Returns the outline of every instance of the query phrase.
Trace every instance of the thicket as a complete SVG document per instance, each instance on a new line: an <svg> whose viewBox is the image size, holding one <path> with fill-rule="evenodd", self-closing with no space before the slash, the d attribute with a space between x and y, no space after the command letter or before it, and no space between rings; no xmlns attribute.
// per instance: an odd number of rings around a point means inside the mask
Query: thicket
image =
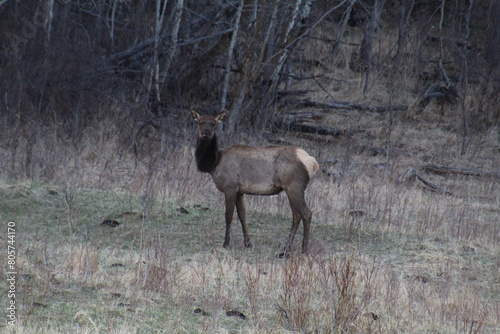
<svg viewBox="0 0 500 334"><path fill-rule="evenodd" d="M495 0L351 0L337 1L315 0L274 1L256 0L182 0L88 1L66 0L23 1L3 0L0 4L0 78L1 140L4 147L12 148L20 137L34 143L33 135L42 129L77 143L84 130L104 120L112 120L120 130L117 134L125 148L137 147L137 139L146 126L159 130L164 144L174 143L186 123L185 111L191 106L214 111L226 108L233 114L229 125L233 131L243 130L258 133L270 126L284 96L292 94L302 82L311 82L335 97L323 82L338 80L332 70L348 61L347 71L363 78L359 96L369 102L370 95L382 78L389 78L395 87L411 80L410 91L417 101L402 101L409 105L425 106L432 98L455 103L457 111L456 117L462 119L464 136L470 131L480 131L497 124L500 80L500 4Z"/></svg>

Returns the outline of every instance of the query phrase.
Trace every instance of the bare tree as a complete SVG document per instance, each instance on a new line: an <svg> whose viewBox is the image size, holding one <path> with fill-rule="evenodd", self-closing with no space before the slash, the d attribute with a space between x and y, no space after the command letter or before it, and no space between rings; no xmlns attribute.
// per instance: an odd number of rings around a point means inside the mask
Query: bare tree
<svg viewBox="0 0 500 334"><path fill-rule="evenodd" d="M273 52L275 45L274 41L275 37L275 29L277 22L278 9L281 0L274 0L273 9L268 20L258 19L258 5L257 0L253 5L255 9L252 13L251 21L255 31L253 42L257 52L248 52L243 55L243 59L239 62L243 65L242 72L243 78L235 105L235 110L241 110L244 101L252 86L254 86L261 76L268 77L265 74L271 66L271 61ZM269 13L262 13L267 16Z"/></svg>
<svg viewBox="0 0 500 334"><path fill-rule="evenodd" d="M346 10L343 14L340 27L337 36L332 49L332 53L333 57L336 57L346 30L349 19L350 20L352 9L356 2L356 0L351 0Z"/></svg>
<svg viewBox="0 0 500 334"><path fill-rule="evenodd" d="M296 24L299 17L300 9L303 0L296 0L293 11L291 20L290 20L286 31L284 36L283 41L284 48L280 50L281 55L270 78L272 85L276 88L278 80L278 75L279 75L288 56L292 42L296 42L291 40L291 33Z"/></svg>
<svg viewBox="0 0 500 334"><path fill-rule="evenodd" d="M469 5L465 12L464 29L464 35L460 55L461 56L462 68L461 82L462 86L461 106L462 112L462 129L463 133L462 138L462 143L461 154L464 155L467 147L469 134L468 116L466 103L466 99L468 95L469 78L468 51L467 49L469 44L470 30L470 21L474 0L469 0Z"/></svg>
<svg viewBox="0 0 500 334"><path fill-rule="evenodd" d="M373 40L374 34L379 24L381 12L382 12L385 0L374 0L371 13L370 18L367 29L365 31L364 37L361 43L360 52L360 57L364 64L366 68L364 84L363 93L366 94L368 90L370 73L371 72Z"/></svg>
<svg viewBox="0 0 500 334"><path fill-rule="evenodd" d="M54 9L54 0L47 0L46 7L45 5L46 17L45 28L46 34L46 38L47 44L50 42L52 29L52 24Z"/></svg>
<svg viewBox="0 0 500 334"><path fill-rule="evenodd" d="M401 56L405 45L406 38L408 31L407 31L411 14L416 0L400 0L399 8L398 25L398 32L397 49L395 59L396 64L399 64L401 60Z"/></svg>
<svg viewBox="0 0 500 334"><path fill-rule="evenodd" d="M167 5L168 0L163 1L161 0L156 0L155 17L154 38L153 57L151 64L152 68L148 88L148 92L152 91L151 90L151 85L155 86L154 87L154 91L157 103L161 103L160 84L160 71L159 50L161 39L161 35L160 33L164 24L164 22Z"/></svg>
<svg viewBox="0 0 500 334"><path fill-rule="evenodd" d="M227 53L227 58L225 68L225 73L221 99L221 105L220 110L225 110L226 108L227 95L232 64L233 60L233 56L234 50L236 43L239 30L241 17L244 3L244 0L240 0L240 1L235 18L234 29L232 34L231 41Z"/></svg>
<svg viewBox="0 0 500 334"><path fill-rule="evenodd" d="M171 31L168 49L160 70L160 74L159 83L161 87L164 83L173 61L175 53L177 49L177 42L181 19L183 11L184 0L176 0L174 11L173 26Z"/></svg>
<svg viewBox="0 0 500 334"><path fill-rule="evenodd" d="M444 33L443 24L444 24L445 10L445 4L446 0L442 0L440 10L441 16L440 14L439 33L440 31L439 38L439 63L438 61L440 71L441 71L442 76L446 83L448 88L451 87L451 82L449 77L443 64L444 58L445 58L443 37Z"/></svg>

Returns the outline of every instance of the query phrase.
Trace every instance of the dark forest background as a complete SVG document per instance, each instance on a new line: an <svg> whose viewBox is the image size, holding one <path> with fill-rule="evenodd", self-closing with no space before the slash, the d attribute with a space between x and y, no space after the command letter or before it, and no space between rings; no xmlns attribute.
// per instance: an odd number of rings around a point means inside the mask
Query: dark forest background
<svg viewBox="0 0 500 334"><path fill-rule="evenodd" d="M381 113L395 106L416 120L430 102L454 106L452 116L460 125L457 129L467 138L498 125L500 74L500 3L495 0L366 0L332 1L319 0L271 1L260 0L208 1L174 0L167 1L125 0L80 1L66 0L23 1L3 0L0 4L0 105L1 145L14 156L21 141L26 150L26 161L41 137L50 136L77 146L84 132L101 124L114 124L107 135L118 139L120 150L137 150L143 137L151 133L165 146L182 143L187 122L186 109L193 107L212 112L227 109L232 113L227 125L231 133L246 132L256 136L281 122L283 112L292 110L319 96L309 92L319 91L328 98L329 106L340 101L339 109L347 103L358 103L368 108L375 105ZM359 78L359 85L347 95L336 94L334 87L350 78ZM376 96L380 89L393 92L382 98Z"/></svg>

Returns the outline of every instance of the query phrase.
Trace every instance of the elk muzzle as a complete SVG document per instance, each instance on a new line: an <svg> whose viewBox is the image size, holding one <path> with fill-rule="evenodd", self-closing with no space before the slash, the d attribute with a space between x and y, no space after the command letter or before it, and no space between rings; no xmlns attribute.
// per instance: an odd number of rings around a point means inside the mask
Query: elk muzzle
<svg viewBox="0 0 500 334"><path fill-rule="evenodd" d="M212 134L212 131L209 129L203 129L202 128L201 133L202 138L207 139L211 138Z"/></svg>

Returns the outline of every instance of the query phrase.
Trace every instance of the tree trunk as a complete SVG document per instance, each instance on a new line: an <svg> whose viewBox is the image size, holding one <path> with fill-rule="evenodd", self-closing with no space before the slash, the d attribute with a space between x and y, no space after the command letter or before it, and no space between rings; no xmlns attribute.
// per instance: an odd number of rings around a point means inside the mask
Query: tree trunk
<svg viewBox="0 0 500 334"><path fill-rule="evenodd" d="M352 9L354 5L356 2L356 0L352 1L351 1L343 16L340 28L338 32L336 40L332 49L332 55L334 58L337 56L343 37L345 33L346 28L351 15Z"/></svg>
<svg viewBox="0 0 500 334"><path fill-rule="evenodd" d="M397 50L395 58L396 65L401 62L401 58L406 42L407 31L409 19L413 9L414 3L415 5L415 0L410 0L410 3L408 3L408 0L400 0L399 14L398 21L398 31Z"/></svg>
<svg viewBox="0 0 500 334"><path fill-rule="evenodd" d="M110 31L109 31L111 42L114 49L114 32L115 24L116 8L118 1L119 0L114 0L113 3L111 11L111 16L110 21L111 19L110 27Z"/></svg>
<svg viewBox="0 0 500 334"><path fill-rule="evenodd" d="M175 5L174 12L174 21L170 37L169 45L166 56L162 65L161 68L160 81L159 79L160 88L164 84L175 55L177 48L177 42L179 29L182 16L184 3L184 0L177 0Z"/></svg>
<svg viewBox="0 0 500 334"><path fill-rule="evenodd" d="M277 87L279 74L280 74L283 67L288 57L289 51L293 43L290 42L291 33L297 22L299 15L299 10L303 0L296 0L293 12L292 17L288 25L285 35L283 39L283 49L280 49L281 55L277 64L270 79L272 87Z"/></svg>
<svg viewBox="0 0 500 334"><path fill-rule="evenodd" d="M445 10L445 4L446 0L442 0L441 7L441 12L439 29L440 33L439 41L440 45L440 51L439 62L438 62L441 73L446 83L448 88L451 86L451 82L448 75L447 74L443 64L444 57L445 57L444 53L443 34L443 26Z"/></svg>
<svg viewBox="0 0 500 334"><path fill-rule="evenodd" d="M372 59L373 37L376 29L379 23L380 15L382 11L385 0L374 0L371 16L370 20L363 39L360 49L360 58L364 63L366 67L365 78L364 83L363 94L366 94L368 90Z"/></svg>
<svg viewBox="0 0 500 334"><path fill-rule="evenodd" d="M162 10L162 0L156 0L155 21L154 40L153 55L151 72L150 81L148 85L148 97L151 90L151 83L153 86L154 92L158 105L161 101L160 88L160 76L159 53L159 45L161 37L160 32L162 27L168 0L165 0Z"/></svg>
<svg viewBox="0 0 500 334"><path fill-rule="evenodd" d="M231 39L227 54L227 58L226 60L224 81L222 91L221 101L221 105L220 109L221 111L226 109L226 105L228 89L233 58L234 47L235 47L239 30L243 6L244 4L244 0L240 0L240 3L238 7L236 15L234 24L234 28Z"/></svg>
<svg viewBox="0 0 500 334"><path fill-rule="evenodd" d="M54 5L54 0L47 0L46 7L46 20L45 24L46 36L46 44L47 46L50 42L52 30L53 11Z"/></svg>
<svg viewBox="0 0 500 334"><path fill-rule="evenodd" d="M275 0L273 11L266 27L262 40L258 41L257 48L258 51L256 59L253 54L246 62L247 66L244 66L243 80L242 81L238 97L233 109L237 112L243 109L243 103L248 94L251 89L259 79L270 77L267 73L271 67L275 44L274 40L275 36L275 31L278 13L278 10L281 0ZM258 31L254 32L258 36ZM256 27L255 29L257 30L260 28ZM257 25L258 21L254 24Z"/></svg>

